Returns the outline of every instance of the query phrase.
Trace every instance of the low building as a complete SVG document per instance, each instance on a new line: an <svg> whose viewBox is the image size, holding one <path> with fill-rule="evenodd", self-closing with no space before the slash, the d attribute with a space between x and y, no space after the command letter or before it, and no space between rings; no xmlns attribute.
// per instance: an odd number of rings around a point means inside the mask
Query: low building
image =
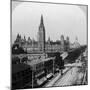
<svg viewBox="0 0 90 90"><path fill-rule="evenodd" d="M32 72L29 65L18 63L20 64L13 64L12 67L12 89L22 89L28 85L29 82L29 86L32 87Z"/></svg>

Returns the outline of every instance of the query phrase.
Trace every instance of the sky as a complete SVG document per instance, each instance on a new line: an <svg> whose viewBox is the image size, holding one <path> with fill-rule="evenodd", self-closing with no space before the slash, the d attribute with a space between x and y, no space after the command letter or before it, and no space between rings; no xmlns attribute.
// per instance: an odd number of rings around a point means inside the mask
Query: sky
<svg viewBox="0 0 90 90"><path fill-rule="evenodd" d="M88 8L85 6L70 5L66 4L54 4L40 3L24 2L20 3L20 2L13 1L12 6L12 44L16 38L16 37L18 33L21 34L22 38L23 38L25 34L26 38L27 39L29 35L32 40L34 38L36 41L37 39L37 33L39 29L41 14L43 15L45 29L46 35L46 40L47 40L49 36L53 41L58 40L60 40L60 36L64 34L65 40L68 35L72 44L75 40L77 36L78 38L78 42L81 44L86 44L87 42L87 22L86 18L87 14L86 9Z"/></svg>

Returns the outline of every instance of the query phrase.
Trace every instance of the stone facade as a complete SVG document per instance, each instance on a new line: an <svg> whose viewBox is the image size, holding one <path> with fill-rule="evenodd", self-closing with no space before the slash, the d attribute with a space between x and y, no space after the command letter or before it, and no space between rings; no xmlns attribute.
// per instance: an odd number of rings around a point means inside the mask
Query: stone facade
<svg viewBox="0 0 90 90"><path fill-rule="evenodd" d="M39 50L44 52L45 50L45 29L43 20L43 16L41 14L41 21L39 26L38 37L38 44Z"/></svg>
<svg viewBox="0 0 90 90"><path fill-rule="evenodd" d="M25 36L22 38L20 34L17 34L16 40L15 40L14 44L20 44L18 45L24 48L24 50L28 50L30 52L35 51L39 51L43 52L48 51L65 51L69 49L70 48L70 44L69 37L67 37L65 41L64 36L65 35L61 35L60 40L58 40L54 41L50 39L50 36L46 42L45 37L46 39L45 34L45 28L43 19L43 15L41 15L41 18L39 28L37 35L38 34L37 42L34 38L32 40L29 36L27 40Z"/></svg>

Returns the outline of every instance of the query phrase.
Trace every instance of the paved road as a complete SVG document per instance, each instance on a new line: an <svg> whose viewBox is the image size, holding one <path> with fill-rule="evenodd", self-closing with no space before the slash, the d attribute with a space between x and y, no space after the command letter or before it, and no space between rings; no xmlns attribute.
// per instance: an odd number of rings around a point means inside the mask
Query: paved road
<svg viewBox="0 0 90 90"><path fill-rule="evenodd" d="M53 86L66 86L70 85L81 84L81 80L83 77L83 73L77 72L80 70L78 69L80 68L74 67L68 71L61 79L56 82Z"/></svg>
<svg viewBox="0 0 90 90"><path fill-rule="evenodd" d="M57 80L61 78L61 73L60 73L56 75L55 75L53 79L51 80L49 80L51 81L47 83L44 87L49 87L53 86L56 81L57 83ZM70 68L67 68L63 70L63 73L67 72Z"/></svg>
<svg viewBox="0 0 90 90"><path fill-rule="evenodd" d="M78 85L82 83L82 78L83 80L84 73L82 73L81 66L82 68L82 63L75 63L71 64L68 64L64 66L67 67L67 68L63 70L63 74L64 73L62 77L60 72L58 75L57 75L51 80L49 80L51 81L44 86L45 87L57 86L61 86L74 85Z"/></svg>

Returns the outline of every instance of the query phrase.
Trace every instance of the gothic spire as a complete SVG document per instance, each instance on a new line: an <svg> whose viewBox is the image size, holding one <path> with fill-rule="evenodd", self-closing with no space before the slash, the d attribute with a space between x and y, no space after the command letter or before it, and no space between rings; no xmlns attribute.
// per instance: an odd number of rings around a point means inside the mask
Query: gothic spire
<svg viewBox="0 0 90 90"><path fill-rule="evenodd" d="M41 13L41 20L40 24L43 25L43 15Z"/></svg>
<svg viewBox="0 0 90 90"><path fill-rule="evenodd" d="M76 35L76 41L78 41L78 37Z"/></svg>

